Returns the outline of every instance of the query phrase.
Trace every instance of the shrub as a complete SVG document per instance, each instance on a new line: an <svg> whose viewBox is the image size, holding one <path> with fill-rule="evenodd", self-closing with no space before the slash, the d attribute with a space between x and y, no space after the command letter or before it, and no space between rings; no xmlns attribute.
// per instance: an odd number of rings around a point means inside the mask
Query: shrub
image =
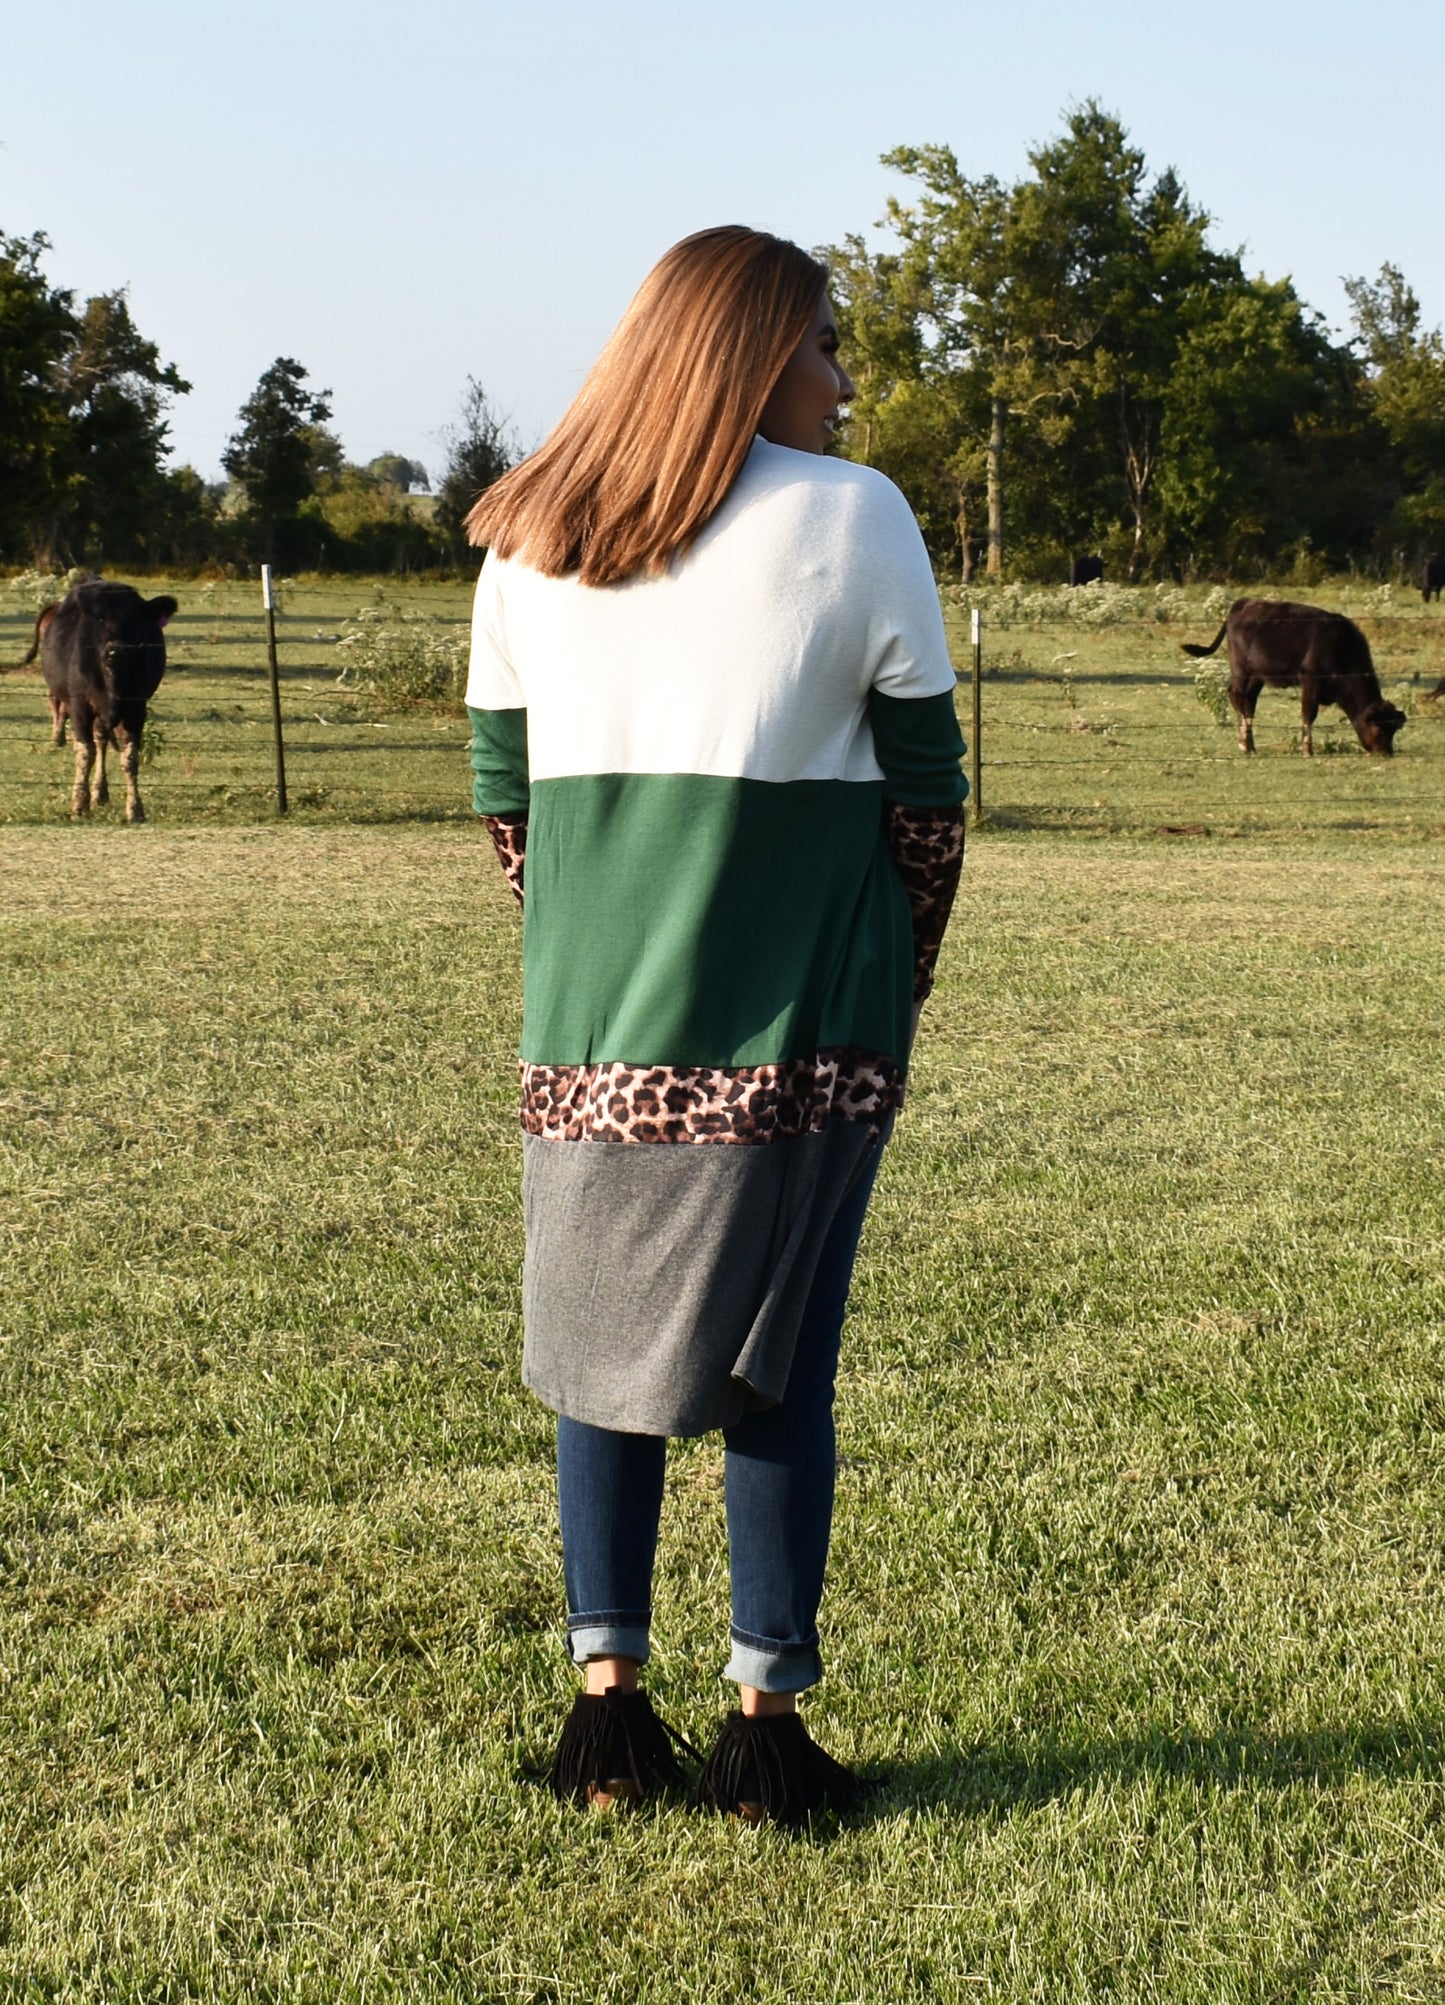
<svg viewBox="0 0 1445 2005"><path fill-rule="evenodd" d="M337 646L345 651L338 685L368 692L386 702L404 705L423 704L458 711L462 708L468 661L468 633L464 624L440 621L424 613L384 604L361 610L345 625Z"/></svg>
<svg viewBox="0 0 1445 2005"><path fill-rule="evenodd" d="M1229 726L1232 714L1228 696L1228 669L1218 658L1188 659L1180 670L1191 683L1196 698L1207 709L1217 725Z"/></svg>
<svg viewBox="0 0 1445 2005"><path fill-rule="evenodd" d="M64 573L53 573L37 569L25 570L5 582L4 591L12 603L35 614L47 604L64 599L73 583L91 574L81 567L72 567Z"/></svg>
<svg viewBox="0 0 1445 2005"><path fill-rule="evenodd" d="M958 587L953 594L954 601L965 613L977 607L983 614L985 626L997 629L1015 626L1068 626L1096 629L1136 623L1176 623L1198 617L1183 591L1174 585L1132 586L1100 582L1083 587L1056 586L1032 588L1020 583Z"/></svg>

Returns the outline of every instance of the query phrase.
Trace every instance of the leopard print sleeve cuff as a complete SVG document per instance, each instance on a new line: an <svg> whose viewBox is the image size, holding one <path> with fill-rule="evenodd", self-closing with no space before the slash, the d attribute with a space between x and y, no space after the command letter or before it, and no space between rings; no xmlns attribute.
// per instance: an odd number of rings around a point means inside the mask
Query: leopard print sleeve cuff
<svg viewBox="0 0 1445 2005"><path fill-rule="evenodd" d="M903 881L912 911L914 937L914 999L921 1002L931 991L937 958L954 900L964 855L964 808L960 806L942 809L913 807L891 803L886 806L886 834L893 861Z"/></svg>
<svg viewBox="0 0 1445 2005"><path fill-rule="evenodd" d="M528 820L527 812L523 811L496 815L486 815L481 818L490 835L505 876L519 902L524 902L524 866Z"/></svg>

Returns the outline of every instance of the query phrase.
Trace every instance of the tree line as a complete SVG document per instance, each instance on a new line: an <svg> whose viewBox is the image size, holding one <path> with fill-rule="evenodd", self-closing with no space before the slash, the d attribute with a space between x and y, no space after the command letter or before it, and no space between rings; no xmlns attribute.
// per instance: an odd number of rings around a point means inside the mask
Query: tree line
<svg viewBox="0 0 1445 2005"><path fill-rule="evenodd" d="M1153 177L1119 121L1092 100L1067 115L1059 137L1029 153L1029 171L1014 183L965 176L947 146L901 147L883 158L914 190L887 205L888 245L873 250L859 234L818 253L830 264L843 347L858 387L843 450L891 475L911 499L938 562L963 572L1065 577L1071 553L1102 552L1111 576L1256 576L1279 568L1393 570L1445 545L1445 348L1398 269L1345 280L1353 330L1339 342L1288 281L1247 274L1240 254L1211 244L1208 218L1169 168Z"/></svg>
<svg viewBox="0 0 1445 2005"><path fill-rule="evenodd" d="M1101 552L1110 576L1248 576L1356 567L1388 575L1445 546L1445 347L1398 268L1345 280L1352 328L1339 340L1287 280L1249 274L1240 254L1212 243L1209 218L1169 168L1153 176L1119 120L1091 100L1073 111L1016 182L965 175L947 146L900 147L882 158L912 189L888 203L881 249L858 233L823 248L849 367L859 388L839 449L888 473L910 498L938 565L956 575L1063 577L1073 554ZM190 386L135 326L123 290L78 301L44 277L45 236L0 237L0 562L181 567L271 561L289 569L407 570L472 563L460 525L474 497L519 457L519 444L479 383L468 379L435 494L424 468L396 453L353 465L330 426L330 397L294 358L278 356L239 411L218 483L169 462L167 410Z"/></svg>
<svg viewBox="0 0 1445 2005"><path fill-rule="evenodd" d="M76 301L73 292L52 286L44 273L45 235L0 235L0 563L195 569L270 561L285 569L404 571L461 567L474 562L461 526L472 500L519 457L518 441L479 383L469 378L455 419L442 435L446 463L434 493L426 467L394 452L354 465L330 425L330 392L311 388L307 369L292 357L277 357L242 406L222 456L225 480L208 482L190 466L170 467L168 409L192 387L135 326L124 290Z"/></svg>

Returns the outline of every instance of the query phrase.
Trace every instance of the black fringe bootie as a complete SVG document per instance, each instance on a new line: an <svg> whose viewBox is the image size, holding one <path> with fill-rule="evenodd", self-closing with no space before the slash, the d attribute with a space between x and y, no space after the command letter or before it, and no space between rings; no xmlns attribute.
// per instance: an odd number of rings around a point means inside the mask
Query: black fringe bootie
<svg viewBox="0 0 1445 2005"><path fill-rule="evenodd" d="M872 1785L831 1757L812 1740L796 1712L750 1717L737 1710L728 1715L700 1778L699 1795L704 1805L754 1823L769 1820L796 1830L825 1811L844 1814L858 1807Z"/></svg>
<svg viewBox="0 0 1445 2005"><path fill-rule="evenodd" d="M602 1694L578 1693L563 1731L549 1774L549 1786L562 1800L608 1808L685 1785L686 1779L673 1750L673 1742L692 1754L687 1744L657 1717L645 1693L610 1687Z"/></svg>

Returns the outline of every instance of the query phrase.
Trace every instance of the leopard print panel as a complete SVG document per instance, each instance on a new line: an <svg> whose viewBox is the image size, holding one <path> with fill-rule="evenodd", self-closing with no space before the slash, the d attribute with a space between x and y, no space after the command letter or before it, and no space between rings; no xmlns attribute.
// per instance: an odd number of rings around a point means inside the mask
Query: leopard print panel
<svg viewBox="0 0 1445 2005"><path fill-rule="evenodd" d="M497 815L488 815L481 817L490 835L507 881L520 902L524 902L524 867L528 822L526 811Z"/></svg>
<svg viewBox="0 0 1445 2005"><path fill-rule="evenodd" d="M922 1002L931 991L936 963L961 873L964 850L964 807L936 809L890 804L886 808L886 835L893 861L905 885L912 910L914 935L914 1000Z"/></svg>
<svg viewBox="0 0 1445 2005"><path fill-rule="evenodd" d="M820 1051L816 1058L749 1068L637 1066L619 1062L571 1066L522 1065L522 1126L525 1132L555 1140L636 1143L763 1144L821 1130L830 1118L866 1122L876 1133L903 1098L903 1072L892 1058L851 1047Z"/></svg>

